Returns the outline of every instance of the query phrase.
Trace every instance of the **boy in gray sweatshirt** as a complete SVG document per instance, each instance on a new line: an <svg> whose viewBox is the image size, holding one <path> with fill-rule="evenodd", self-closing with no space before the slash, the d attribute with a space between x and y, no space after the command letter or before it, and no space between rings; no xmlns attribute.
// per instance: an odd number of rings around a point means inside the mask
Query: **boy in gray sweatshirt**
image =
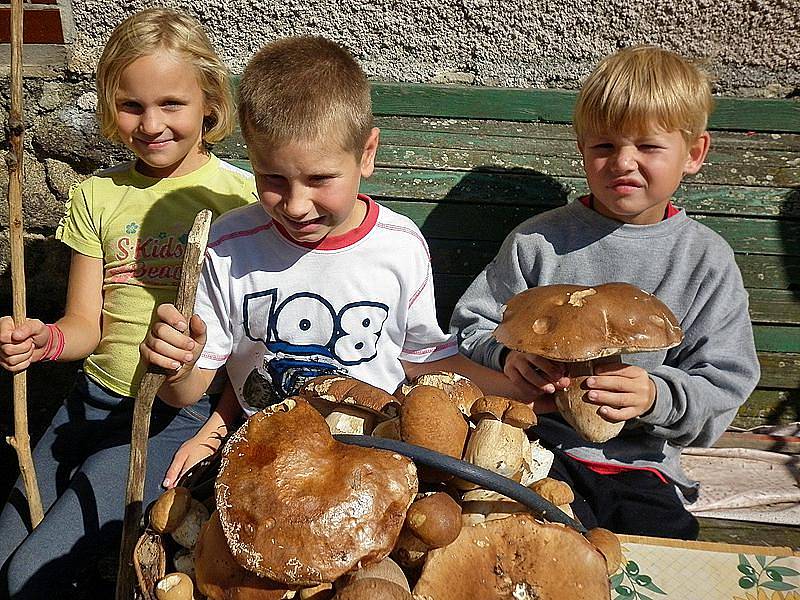
<svg viewBox="0 0 800 600"><path fill-rule="evenodd" d="M557 456L550 476L569 482L575 492L574 513L588 527L602 526L621 533L695 539L698 532L697 521L685 510L681 494L690 500L699 486L682 471L679 458L682 446L711 446L725 430L756 385L760 374L748 311L748 298L730 246L717 234L688 216L670 201L683 176L699 172L711 142L705 126L713 105L708 81L696 67L674 53L651 47L628 48L604 59L588 78L577 99L574 126L591 194L526 221L510 232L497 255L462 296L451 319L451 330L459 334L461 350L472 359L502 371L514 381L533 383L544 395L534 403L541 416L536 434ZM548 395L569 382L561 366L541 357L508 350L490 335L501 320L503 305L514 295L534 286L568 283L591 286L615 281L625 281L655 295L675 313L686 336L680 345L668 350L624 356L624 364L601 367L587 382L586 401L597 405L599 414L611 422L626 422L621 434L604 443L587 443L562 420Z"/></svg>

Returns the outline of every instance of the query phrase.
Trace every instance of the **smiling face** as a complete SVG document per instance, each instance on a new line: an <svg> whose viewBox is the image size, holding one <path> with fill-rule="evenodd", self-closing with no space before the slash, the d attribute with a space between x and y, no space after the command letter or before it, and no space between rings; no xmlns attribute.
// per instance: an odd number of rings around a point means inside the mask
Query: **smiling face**
<svg viewBox="0 0 800 600"><path fill-rule="evenodd" d="M624 223L637 224L653 224L662 220L666 207L684 175L698 172L707 153L710 139L706 132L688 145L681 132L650 128L646 132L615 134L587 134L578 144L582 156L588 185L595 200L594 209L603 215Z"/></svg>
<svg viewBox="0 0 800 600"><path fill-rule="evenodd" d="M193 67L169 52L158 52L137 59L123 70L115 96L116 124L120 140L138 156L137 170L147 176L160 178L186 175L201 166L209 159L203 145L203 119L210 114Z"/></svg>
<svg viewBox="0 0 800 600"><path fill-rule="evenodd" d="M255 176L259 199L266 212L296 241L304 243L316 243L330 235L337 236L347 233L360 225L366 213L366 204L357 200L360 178L372 175L379 134L378 129L374 127L359 157L332 141L325 143L290 142L275 148L259 141L258 133L248 136L248 152Z"/></svg>

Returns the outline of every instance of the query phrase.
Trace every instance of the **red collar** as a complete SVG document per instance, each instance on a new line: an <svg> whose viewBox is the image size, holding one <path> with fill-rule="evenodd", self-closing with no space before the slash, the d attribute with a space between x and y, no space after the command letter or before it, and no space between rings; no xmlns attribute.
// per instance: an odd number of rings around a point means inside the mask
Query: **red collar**
<svg viewBox="0 0 800 600"><path fill-rule="evenodd" d="M293 239L285 229L278 222L273 220L276 228L281 235L289 241L296 245L306 248L316 250L338 250L349 246L364 238L373 228L377 222L380 206L369 197L363 194L358 194L358 199L366 203L366 214L363 220L359 226L343 234L335 236L327 236L316 242L301 242Z"/></svg>

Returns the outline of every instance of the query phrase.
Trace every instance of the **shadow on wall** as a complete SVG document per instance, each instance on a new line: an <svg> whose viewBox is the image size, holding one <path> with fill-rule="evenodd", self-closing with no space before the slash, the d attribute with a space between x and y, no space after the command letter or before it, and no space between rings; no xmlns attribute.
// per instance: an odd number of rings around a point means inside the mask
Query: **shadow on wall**
<svg viewBox="0 0 800 600"><path fill-rule="evenodd" d="M503 240L518 224L535 215L567 203L572 190L556 178L533 169L522 168L502 169L492 166L479 166L465 174L434 207L424 219L421 229L430 247L433 267L439 322L446 330L453 307L470 283L495 256Z"/></svg>

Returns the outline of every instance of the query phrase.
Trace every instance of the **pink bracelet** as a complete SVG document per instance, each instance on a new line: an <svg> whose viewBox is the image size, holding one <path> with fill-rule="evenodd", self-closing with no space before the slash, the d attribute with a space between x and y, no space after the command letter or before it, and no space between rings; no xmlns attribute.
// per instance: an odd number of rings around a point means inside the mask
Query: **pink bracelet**
<svg viewBox="0 0 800 600"><path fill-rule="evenodd" d="M50 339L45 354L43 355L44 359L51 361L57 360L61 355L64 349L65 344L65 340L63 332L56 324L46 324L46 325L50 331ZM52 343L55 335L57 342L54 349L52 348L53 344ZM50 353L52 349L52 354Z"/></svg>

